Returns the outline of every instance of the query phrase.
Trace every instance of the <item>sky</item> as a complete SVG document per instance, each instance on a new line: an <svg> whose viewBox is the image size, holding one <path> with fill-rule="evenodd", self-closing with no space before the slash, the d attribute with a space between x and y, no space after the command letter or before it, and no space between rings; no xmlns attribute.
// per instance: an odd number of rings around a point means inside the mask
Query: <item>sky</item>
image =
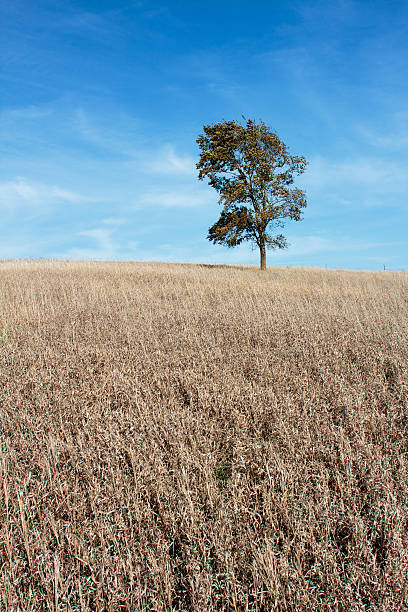
<svg viewBox="0 0 408 612"><path fill-rule="evenodd" d="M265 122L286 143L292 154L304 155L310 164L295 184L305 190L308 204L301 222L288 222L284 230L290 248L267 253L269 266L313 266L347 269L408 269L408 3L404 0L326 1L299 0L287 1L173 0L169 2L134 0L0 0L0 259L39 258L156 261L258 265L259 254L248 242L232 250L206 240L208 229L220 216L217 192L197 177L198 146L195 141L205 125L244 116Z"/></svg>

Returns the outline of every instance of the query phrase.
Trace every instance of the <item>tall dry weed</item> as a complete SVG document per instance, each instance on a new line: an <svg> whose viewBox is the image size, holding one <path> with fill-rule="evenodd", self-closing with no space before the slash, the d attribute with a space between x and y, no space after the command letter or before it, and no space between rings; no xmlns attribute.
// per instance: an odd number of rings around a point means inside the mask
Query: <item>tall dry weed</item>
<svg viewBox="0 0 408 612"><path fill-rule="evenodd" d="M265 275L251 268L223 268L162 264L38 262L3 262L0 267L0 422L1 426L0 501L0 607L6 611L71 610L198 610L400 610L408 608L408 275L402 274L271 268Z"/></svg>

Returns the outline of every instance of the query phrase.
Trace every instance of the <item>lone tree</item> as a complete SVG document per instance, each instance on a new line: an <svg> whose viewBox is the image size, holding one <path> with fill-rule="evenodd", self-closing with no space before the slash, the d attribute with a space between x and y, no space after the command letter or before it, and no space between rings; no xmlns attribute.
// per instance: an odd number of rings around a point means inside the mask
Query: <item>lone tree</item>
<svg viewBox="0 0 408 612"><path fill-rule="evenodd" d="M258 246L260 251L260 270L266 270L266 248L284 248L288 246L283 234L273 234L274 229L283 227L286 219L298 221L302 218L302 209L306 207L305 193L301 189L288 187L294 183L294 175L302 174L306 168L307 162L304 156L291 156L285 143L268 127L262 121L258 124L253 120L243 118L247 125L242 125L237 121L224 121L203 127L204 134L200 134L197 141L201 151L197 166L200 181L208 177L210 187L214 187L220 195L219 202L223 207L220 217L209 230L207 238L212 242L234 247L245 241L250 241Z"/></svg>

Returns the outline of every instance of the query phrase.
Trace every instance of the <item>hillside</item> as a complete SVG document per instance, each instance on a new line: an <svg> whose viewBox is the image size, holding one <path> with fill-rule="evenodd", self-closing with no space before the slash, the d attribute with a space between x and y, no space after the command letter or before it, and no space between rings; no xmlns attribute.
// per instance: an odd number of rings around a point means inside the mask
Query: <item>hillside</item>
<svg viewBox="0 0 408 612"><path fill-rule="evenodd" d="M174 264L22 261L0 263L0 412L1 436L0 541L0 610L132 610L402 610L408 603L408 273L380 273L271 268L265 274L255 269Z"/></svg>

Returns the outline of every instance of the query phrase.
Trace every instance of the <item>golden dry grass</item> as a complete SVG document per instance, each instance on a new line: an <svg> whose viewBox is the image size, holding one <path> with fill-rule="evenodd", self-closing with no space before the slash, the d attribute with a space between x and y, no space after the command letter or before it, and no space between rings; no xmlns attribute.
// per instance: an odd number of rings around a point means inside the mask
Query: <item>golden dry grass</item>
<svg viewBox="0 0 408 612"><path fill-rule="evenodd" d="M152 610L408 610L408 274L272 269L263 274L254 269L162 264L46 262L4 262L0 265L1 389L0 609L7 611Z"/></svg>

